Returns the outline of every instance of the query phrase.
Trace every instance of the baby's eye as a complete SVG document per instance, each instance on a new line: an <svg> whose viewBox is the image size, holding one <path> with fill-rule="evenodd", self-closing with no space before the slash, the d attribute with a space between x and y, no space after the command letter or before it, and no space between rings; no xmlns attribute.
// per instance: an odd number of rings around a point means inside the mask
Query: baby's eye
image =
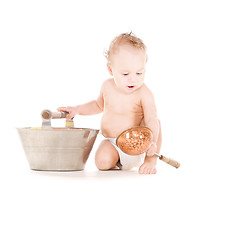
<svg viewBox="0 0 230 240"><path fill-rule="evenodd" d="M139 73L135 73L138 75L142 75L142 73L138 72Z"/></svg>
<svg viewBox="0 0 230 240"><path fill-rule="evenodd" d="M127 76L129 74L127 73L123 73L124 76Z"/></svg>

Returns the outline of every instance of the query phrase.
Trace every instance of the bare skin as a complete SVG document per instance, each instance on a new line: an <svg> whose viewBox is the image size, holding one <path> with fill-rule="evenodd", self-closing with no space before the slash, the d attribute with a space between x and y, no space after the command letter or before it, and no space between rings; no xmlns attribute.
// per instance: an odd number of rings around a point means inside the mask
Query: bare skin
<svg viewBox="0 0 230 240"><path fill-rule="evenodd" d="M162 138L161 133L160 122L157 115L153 94L144 83L146 64L146 52L128 45L120 45L119 50L114 55L111 62L107 64L109 72L113 77L105 81L102 85L98 99L85 104L72 107L62 107L57 109L60 111L65 111L69 112L68 119L73 118L76 114L85 115L97 114L103 112L101 123L101 133L107 138L116 138L122 131L135 126L147 126L153 131L153 143L147 152L144 162L139 168L139 174L154 174L157 172L156 167L156 162L157 158L153 155L160 152ZM114 168L119 160L119 156L117 151L113 145L107 140L103 140L96 151L95 160L96 166L101 170L106 170Z"/></svg>

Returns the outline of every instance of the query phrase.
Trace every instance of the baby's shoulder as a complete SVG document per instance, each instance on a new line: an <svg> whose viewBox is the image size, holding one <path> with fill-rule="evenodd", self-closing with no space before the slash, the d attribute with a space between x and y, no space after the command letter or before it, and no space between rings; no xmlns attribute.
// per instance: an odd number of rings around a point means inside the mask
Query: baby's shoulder
<svg viewBox="0 0 230 240"><path fill-rule="evenodd" d="M153 94L149 87L145 84L144 83L140 90L140 94L144 96L146 96L153 95Z"/></svg>
<svg viewBox="0 0 230 240"><path fill-rule="evenodd" d="M103 85L110 85L114 84L114 79L112 78L108 78L110 79L106 79L103 83Z"/></svg>
<svg viewBox="0 0 230 240"><path fill-rule="evenodd" d="M114 79L112 78L105 80L102 85L102 90L106 90L114 86Z"/></svg>

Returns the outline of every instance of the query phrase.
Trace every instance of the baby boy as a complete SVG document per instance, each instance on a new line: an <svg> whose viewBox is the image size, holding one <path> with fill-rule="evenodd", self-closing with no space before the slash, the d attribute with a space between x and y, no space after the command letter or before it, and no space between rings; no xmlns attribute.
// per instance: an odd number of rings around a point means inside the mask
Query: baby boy
<svg viewBox="0 0 230 240"><path fill-rule="evenodd" d="M142 41L131 33L118 35L111 43L109 49L106 53L108 71L113 78L108 79L102 84L100 93L97 99L84 104L71 107L61 107L57 110L70 112L66 119L72 119L76 114L83 115L89 115L103 113L101 121L101 133L105 138L100 144L96 152L95 161L97 168L101 170L108 170L118 166L123 169L127 169L133 167L139 167L139 174L156 174L156 157L153 153L159 153L161 146L161 131L160 122L158 118L153 95L149 88L144 83L147 59L146 47ZM145 126L151 129L153 133L153 143L146 153L135 156L130 156L125 154L116 146L115 141L119 134L125 130L135 126Z"/></svg>

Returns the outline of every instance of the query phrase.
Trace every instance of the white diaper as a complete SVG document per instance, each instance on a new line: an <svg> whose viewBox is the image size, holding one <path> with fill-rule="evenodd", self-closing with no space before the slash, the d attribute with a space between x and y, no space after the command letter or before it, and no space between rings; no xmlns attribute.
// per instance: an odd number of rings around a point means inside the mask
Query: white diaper
<svg viewBox="0 0 230 240"><path fill-rule="evenodd" d="M123 170L127 170L135 167L139 167L144 161L146 153L143 153L139 155L129 155L125 153L119 148L117 147L116 142L116 138L107 138L113 145L115 147L119 154L121 167Z"/></svg>

